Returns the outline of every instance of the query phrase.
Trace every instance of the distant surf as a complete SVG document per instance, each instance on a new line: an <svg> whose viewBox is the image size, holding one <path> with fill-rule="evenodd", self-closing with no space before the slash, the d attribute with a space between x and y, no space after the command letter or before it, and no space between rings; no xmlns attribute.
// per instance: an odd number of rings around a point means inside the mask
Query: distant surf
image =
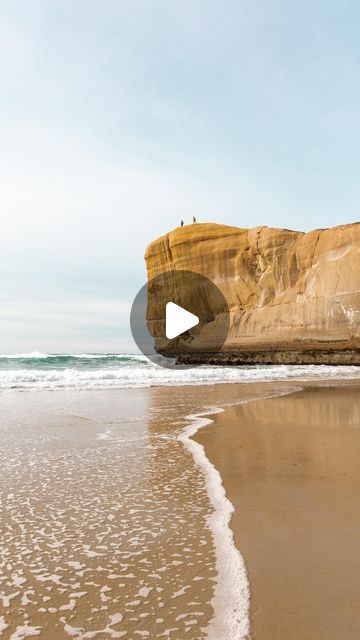
<svg viewBox="0 0 360 640"><path fill-rule="evenodd" d="M357 378L360 374L360 367L352 366L303 365L268 365L233 367L201 366L192 368L176 367L170 369L159 366L151 362L142 354L105 353L49 354L36 351L29 353L7 354L0 355L0 389L45 389L52 390L65 389L142 388L157 386L166 386L212 384L294 379L303 378Z"/></svg>

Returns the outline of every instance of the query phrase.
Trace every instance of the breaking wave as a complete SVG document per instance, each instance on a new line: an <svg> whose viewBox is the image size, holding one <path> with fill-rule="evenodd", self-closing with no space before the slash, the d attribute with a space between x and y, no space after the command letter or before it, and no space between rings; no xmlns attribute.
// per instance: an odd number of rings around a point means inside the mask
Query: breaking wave
<svg viewBox="0 0 360 640"><path fill-rule="evenodd" d="M161 367L151 362L142 354L93 354L89 353L75 354L47 354L36 351L32 353L8 355L0 355L0 389L53 389L145 388L155 386L168 386L246 382L308 378L359 378L360 368L355 366L297 365L267 365L232 367L209 366L205 365L192 368L174 367L170 369Z"/></svg>

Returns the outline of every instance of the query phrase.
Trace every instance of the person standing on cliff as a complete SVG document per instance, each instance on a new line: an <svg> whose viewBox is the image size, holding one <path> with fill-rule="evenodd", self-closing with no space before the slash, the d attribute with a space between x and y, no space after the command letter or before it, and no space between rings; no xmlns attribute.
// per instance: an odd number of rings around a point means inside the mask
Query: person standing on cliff
<svg viewBox="0 0 360 640"><path fill-rule="evenodd" d="M196 225L197 221L195 216L193 216L192 221L194 225L195 223Z"/></svg>
<svg viewBox="0 0 360 640"><path fill-rule="evenodd" d="M181 221L181 227L185 226L184 225L184 221L182 219Z"/></svg>

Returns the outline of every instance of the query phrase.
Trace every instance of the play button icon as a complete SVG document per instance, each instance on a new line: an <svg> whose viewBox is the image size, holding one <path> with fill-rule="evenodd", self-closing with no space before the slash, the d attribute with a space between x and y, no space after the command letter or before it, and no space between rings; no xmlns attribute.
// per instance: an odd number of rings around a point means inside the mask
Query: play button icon
<svg viewBox="0 0 360 640"><path fill-rule="evenodd" d="M130 314L130 323L133 337L140 351L153 362L168 368L175 368L180 364L184 366L197 366L205 363L213 364L217 362L216 354L221 351L227 337L230 323L230 316L226 298L220 289L208 278L201 274L185 270L172 269L158 274L148 280L135 297Z"/></svg>
<svg viewBox="0 0 360 640"><path fill-rule="evenodd" d="M194 314L186 310L173 302L168 302L166 305L166 338L173 339L199 324L199 318Z"/></svg>

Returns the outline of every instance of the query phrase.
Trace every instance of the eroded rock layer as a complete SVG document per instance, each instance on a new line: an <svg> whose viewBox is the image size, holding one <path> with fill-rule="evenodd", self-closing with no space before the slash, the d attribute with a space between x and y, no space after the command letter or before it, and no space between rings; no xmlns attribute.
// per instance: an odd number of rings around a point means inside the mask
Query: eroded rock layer
<svg viewBox="0 0 360 640"><path fill-rule="evenodd" d="M230 330L221 352L215 353L211 346L210 331L203 331L191 342L180 339L169 342L156 338L157 350L168 355L177 355L181 361L229 363L315 363L360 364L360 222L306 233L267 227L245 229L210 223L191 225L175 229L150 244L145 255L149 279L167 270L188 270L204 275L215 283L226 297L230 315ZM149 297L149 317L160 317L165 301L171 300L171 291L160 290ZM224 320L222 308L213 308L214 330L218 330ZM181 303L181 290L177 301Z"/></svg>

